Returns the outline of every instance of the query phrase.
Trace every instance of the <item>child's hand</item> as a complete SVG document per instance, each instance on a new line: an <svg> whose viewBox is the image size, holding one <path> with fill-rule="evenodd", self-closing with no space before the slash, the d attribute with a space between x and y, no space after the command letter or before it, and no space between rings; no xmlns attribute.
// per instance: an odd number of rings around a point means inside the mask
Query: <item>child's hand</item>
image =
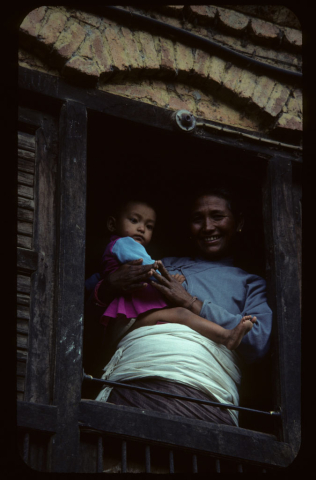
<svg viewBox="0 0 316 480"><path fill-rule="evenodd" d="M176 280L181 284L186 280L185 276L181 274L174 274L176 275L171 275L171 277L172 277ZM158 268L159 270L159 266L163 266L162 262L160 261L162 260L158 260L156 261L158 264Z"/></svg>
<svg viewBox="0 0 316 480"><path fill-rule="evenodd" d="M187 308L187 305L191 305L193 297L189 294L181 284L172 276L168 272L160 260L158 260L158 268L161 274L160 275L154 271L153 275L157 281L150 281L150 283L155 288L162 293L166 300L170 301L171 305L176 306ZM199 303L200 309L202 304L200 306L200 300ZM198 301L194 302L198 304Z"/></svg>
<svg viewBox="0 0 316 480"><path fill-rule="evenodd" d="M170 275L176 280L180 283L182 284L186 279L184 275L180 274L176 274L174 275Z"/></svg>
<svg viewBox="0 0 316 480"><path fill-rule="evenodd" d="M143 259L138 259L126 263L122 265L115 271L108 275L107 279L109 286L116 290L120 292L128 292L147 286L149 278L153 275L153 273L158 267L158 261L151 265L142 265Z"/></svg>

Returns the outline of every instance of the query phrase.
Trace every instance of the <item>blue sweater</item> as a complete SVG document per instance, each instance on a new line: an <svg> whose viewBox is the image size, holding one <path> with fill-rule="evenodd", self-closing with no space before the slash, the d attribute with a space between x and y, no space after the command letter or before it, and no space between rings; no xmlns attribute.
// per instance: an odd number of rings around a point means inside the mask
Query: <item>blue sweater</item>
<svg viewBox="0 0 316 480"><path fill-rule="evenodd" d="M266 294L266 283L264 279L256 275L250 274L239 268L233 267L233 262L231 258L227 258L216 261L210 261L200 258L194 259L186 257L181 258L173 257L168 257L161 260L170 274L182 273L187 279L182 285L191 295L198 297L203 303L200 316L220 325L227 329L232 329L238 324L243 316L248 315L256 316L257 320L250 332L246 334L236 351L247 363L251 363L263 357L267 352L269 348L272 323L272 312L267 303Z"/></svg>

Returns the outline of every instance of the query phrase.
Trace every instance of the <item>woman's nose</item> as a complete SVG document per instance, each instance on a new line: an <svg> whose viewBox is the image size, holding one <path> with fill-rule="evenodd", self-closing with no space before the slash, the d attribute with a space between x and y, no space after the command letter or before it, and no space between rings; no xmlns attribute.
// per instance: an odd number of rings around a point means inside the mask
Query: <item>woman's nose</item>
<svg viewBox="0 0 316 480"><path fill-rule="evenodd" d="M214 228L214 224L213 220L209 218L205 218L204 221L203 225L203 229L206 231L212 231Z"/></svg>

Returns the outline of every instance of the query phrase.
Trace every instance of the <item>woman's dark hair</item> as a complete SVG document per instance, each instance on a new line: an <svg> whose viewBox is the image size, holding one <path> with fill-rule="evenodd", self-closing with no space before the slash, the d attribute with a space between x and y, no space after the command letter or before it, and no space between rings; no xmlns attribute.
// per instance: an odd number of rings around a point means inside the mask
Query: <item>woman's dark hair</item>
<svg viewBox="0 0 316 480"><path fill-rule="evenodd" d="M195 190L191 192L187 199L187 212L191 210L193 206L195 201L199 198L203 196L214 196L225 199L227 202L228 207L236 219L240 216L243 211L242 200L240 196L235 189L225 185L211 185L206 186L202 186Z"/></svg>

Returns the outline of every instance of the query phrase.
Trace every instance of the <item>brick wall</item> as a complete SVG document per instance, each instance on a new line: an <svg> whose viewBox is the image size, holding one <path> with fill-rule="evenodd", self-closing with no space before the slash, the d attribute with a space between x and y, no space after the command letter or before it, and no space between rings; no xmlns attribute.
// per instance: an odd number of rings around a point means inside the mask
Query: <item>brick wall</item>
<svg viewBox="0 0 316 480"><path fill-rule="evenodd" d="M95 88L174 110L185 109L205 119L252 130L275 134L302 130L302 92L298 87L277 81L268 75L258 74L226 61L219 54L213 55L174 40L145 31L129 28L105 17L63 7L43 6L34 10L25 18L20 27L20 46L19 59L20 65L59 76L81 85ZM300 71L302 36L296 17L284 7L270 10L243 9L236 6L169 6L165 5L146 8L122 7L192 32L262 61L295 71Z"/></svg>

